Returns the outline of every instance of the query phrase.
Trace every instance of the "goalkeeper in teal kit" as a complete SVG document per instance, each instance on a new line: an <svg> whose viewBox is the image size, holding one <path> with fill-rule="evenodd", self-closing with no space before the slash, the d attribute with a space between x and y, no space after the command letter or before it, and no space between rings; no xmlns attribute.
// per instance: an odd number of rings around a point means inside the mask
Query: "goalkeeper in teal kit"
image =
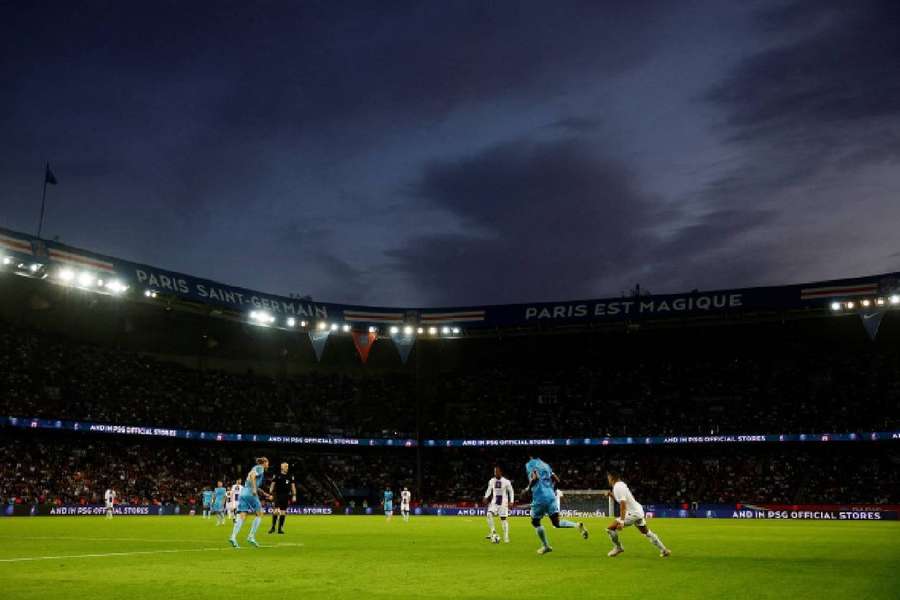
<svg viewBox="0 0 900 600"><path fill-rule="evenodd" d="M560 520L559 505L554 488L560 479L553 473L551 468L548 464L537 458L531 458L526 465L526 474L529 481L528 490L532 492L531 514L532 524L542 544L537 553L541 555L551 552L552 548L549 544L546 531L541 522L543 517L548 516L554 528L577 528L584 539L588 539L588 532L583 523L577 523L566 520Z"/></svg>

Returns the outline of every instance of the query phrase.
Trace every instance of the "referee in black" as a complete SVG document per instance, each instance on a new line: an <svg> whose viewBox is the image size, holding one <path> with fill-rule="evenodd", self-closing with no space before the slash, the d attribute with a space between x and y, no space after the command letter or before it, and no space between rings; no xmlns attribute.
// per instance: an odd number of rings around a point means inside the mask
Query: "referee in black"
<svg viewBox="0 0 900 600"><path fill-rule="evenodd" d="M294 476L288 473L289 469L288 463L281 463L280 468L280 472L274 476L270 486L269 492L274 498L274 503L272 517L272 524L268 534L275 533L277 523L279 534L284 534L283 528L285 520L287 508L291 502L296 502L296 497L297 491Z"/></svg>

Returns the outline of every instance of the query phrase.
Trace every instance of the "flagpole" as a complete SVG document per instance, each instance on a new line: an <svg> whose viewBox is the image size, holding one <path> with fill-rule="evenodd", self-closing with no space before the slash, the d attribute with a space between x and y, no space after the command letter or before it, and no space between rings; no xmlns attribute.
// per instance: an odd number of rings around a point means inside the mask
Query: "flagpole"
<svg viewBox="0 0 900 600"><path fill-rule="evenodd" d="M47 169L49 169L49 164L47 164L45 168L42 196L39 224L37 232L37 238L41 238L42 227L44 218L45 208L45 204L47 185Z"/></svg>

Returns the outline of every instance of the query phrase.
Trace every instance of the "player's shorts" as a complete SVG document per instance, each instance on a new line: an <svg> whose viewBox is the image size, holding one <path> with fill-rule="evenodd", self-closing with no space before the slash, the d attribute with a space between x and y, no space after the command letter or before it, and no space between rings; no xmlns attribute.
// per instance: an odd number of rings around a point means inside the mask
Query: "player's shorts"
<svg viewBox="0 0 900 600"><path fill-rule="evenodd" d="M393 507L392 503L385 503L384 506L384 513L393 512Z"/></svg>
<svg viewBox="0 0 900 600"><path fill-rule="evenodd" d="M491 503L487 508L487 512L492 514L501 518L507 518L509 514L509 510L508 506L499 505Z"/></svg>
<svg viewBox="0 0 900 600"><path fill-rule="evenodd" d="M546 501L532 501L531 506L531 519L541 519L546 516L550 516L559 512L559 506L557 498L553 498Z"/></svg>
<svg viewBox="0 0 900 600"><path fill-rule="evenodd" d="M624 519L624 526L636 525L642 527L646 526L645 516L643 512L626 512Z"/></svg>
<svg viewBox="0 0 900 600"><path fill-rule="evenodd" d="M286 495L287 496L276 496L273 504L274 508L281 510L285 510L289 507L291 497Z"/></svg>
<svg viewBox="0 0 900 600"><path fill-rule="evenodd" d="M105 505L106 509L110 509L114 508L114 503L111 501L106 501Z"/></svg>
<svg viewBox="0 0 900 600"><path fill-rule="evenodd" d="M220 502L213 502L211 509L212 512L223 512L223 504Z"/></svg>
<svg viewBox="0 0 900 600"><path fill-rule="evenodd" d="M239 499L237 512L242 513L254 513L261 512L262 508L258 496L242 496Z"/></svg>
<svg viewBox="0 0 900 600"><path fill-rule="evenodd" d="M410 505L408 504L401 504L400 506L400 510L402 511L409 512L410 510Z"/></svg>
<svg viewBox="0 0 900 600"><path fill-rule="evenodd" d="M205 510L209 510L210 508L210 503L208 502L203 502L202 504L202 508Z"/></svg>

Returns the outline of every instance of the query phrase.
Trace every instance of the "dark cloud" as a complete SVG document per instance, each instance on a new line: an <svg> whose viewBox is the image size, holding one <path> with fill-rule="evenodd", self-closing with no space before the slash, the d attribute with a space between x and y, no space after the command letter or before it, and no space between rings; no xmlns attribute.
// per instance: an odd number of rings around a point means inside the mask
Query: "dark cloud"
<svg viewBox="0 0 900 600"><path fill-rule="evenodd" d="M576 137L555 141L521 141L495 146L469 158L428 165L413 193L457 218L466 232L420 236L400 248L388 252L395 268L409 275L428 295L429 301L456 304L548 300L616 292L640 280L665 286L686 284L706 263L717 250L733 243L743 232L767 222L772 215L762 211L733 209L699 216L692 224L665 238L656 232L685 216L678 210L659 208L658 199L646 194L629 168Z"/></svg>
<svg viewBox="0 0 900 600"><path fill-rule="evenodd" d="M569 135L577 136L587 134L599 130L602 124L601 120L596 118L583 116L567 116L550 123L547 127L562 131Z"/></svg>
<svg viewBox="0 0 900 600"><path fill-rule="evenodd" d="M418 197L454 215L466 233L420 236L401 248L388 252L398 270L408 274L421 288L427 290L431 301L449 303L510 302L595 294L598 280L632 259L648 236L644 229L653 210L652 201L640 191L624 166L601 155L588 145L572 138L554 142L518 142L499 145L465 159L429 164L413 191Z"/></svg>
<svg viewBox="0 0 900 600"><path fill-rule="evenodd" d="M900 156L897 135L900 112L900 38L900 3L890 0L874 0L857 2L802 0L760 13L759 21L766 33L776 40L775 46L748 57L732 73L709 92L707 99L725 110L730 139L744 143L787 144L812 169L816 168L815 160L851 153L864 162L873 159L873 145L892 158ZM856 145L865 145L868 151L860 153ZM872 133L886 130L885 134L873 138Z"/></svg>

